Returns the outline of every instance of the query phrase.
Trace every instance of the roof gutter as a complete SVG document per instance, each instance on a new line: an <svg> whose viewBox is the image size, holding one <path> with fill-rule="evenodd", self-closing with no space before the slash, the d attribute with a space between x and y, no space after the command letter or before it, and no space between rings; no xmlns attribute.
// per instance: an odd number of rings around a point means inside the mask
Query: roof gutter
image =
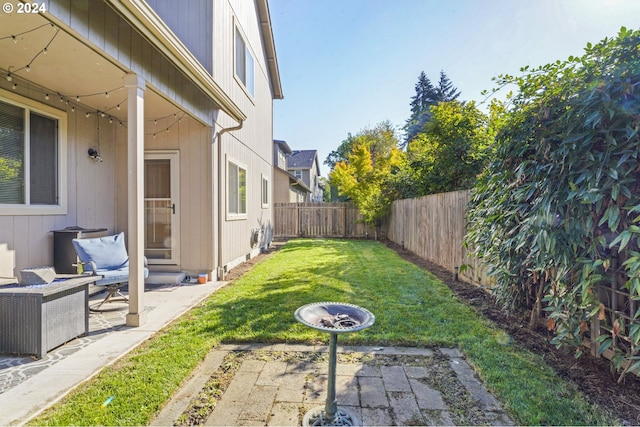
<svg viewBox="0 0 640 427"><path fill-rule="evenodd" d="M122 16L129 21L134 28L165 56L206 95L219 105L221 109L235 120L241 122L246 120L247 116L223 90L215 81L211 75L146 2L141 0L105 0L108 4Z"/></svg>
<svg viewBox="0 0 640 427"><path fill-rule="evenodd" d="M225 277L225 272L223 266L223 261L222 252L223 246L222 242L223 228L223 210L221 206L224 202L220 199L223 193L222 180L222 175L224 168L224 162L222 156L222 135L225 133L242 129L244 121L240 121L237 126L220 129L217 134L217 149L218 163L217 186L217 198L218 202L217 217L217 231L216 235L217 243L217 280L223 281Z"/></svg>
<svg viewBox="0 0 640 427"><path fill-rule="evenodd" d="M269 75L274 99L283 99L283 95L275 47L269 10L267 0L256 0L261 33L265 48L265 55L267 60L269 71Z"/></svg>

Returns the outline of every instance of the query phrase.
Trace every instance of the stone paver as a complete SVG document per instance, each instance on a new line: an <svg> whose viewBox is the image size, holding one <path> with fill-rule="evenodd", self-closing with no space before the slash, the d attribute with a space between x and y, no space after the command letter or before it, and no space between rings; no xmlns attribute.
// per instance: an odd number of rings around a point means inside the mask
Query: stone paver
<svg viewBox="0 0 640 427"><path fill-rule="evenodd" d="M476 378L474 373L470 366L462 358L457 358L450 360L450 365L456 374L459 380L465 385L466 389L470 392L474 399L479 402L481 409L489 411L499 410L500 406L499 403L495 397L488 393L480 381Z"/></svg>
<svg viewBox="0 0 640 427"><path fill-rule="evenodd" d="M360 377L359 380L361 400L361 406L366 407L375 408L388 407L389 403L387 397L383 382L381 378L373 377Z"/></svg>
<svg viewBox="0 0 640 427"><path fill-rule="evenodd" d="M393 392L391 391L402 392L407 392L412 390L406 376L404 370L402 366L381 366L380 368L382 375L384 386L387 392Z"/></svg>
<svg viewBox="0 0 640 427"><path fill-rule="evenodd" d="M353 376L340 376L336 375L336 396L337 400L341 405L350 406L359 406L360 402L358 388L357 378Z"/></svg>
<svg viewBox="0 0 640 427"><path fill-rule="evenodd" d="M287 362L269 362L260 373L260 375L256 383L258 385L276 385L280 383L285 377L285 373L287 369Z"/></svg>
<svg viewBox="0 0 640 427"><path fill-rule="evenodd" d="M256 384L251 390L247 399L239 420L244 426L248 420L260 421L264 425L265 425L270 415L272 408L278 389L276 386L270 386L258 385Z"/></svg>
<svg viewBox="0 0 640 427"><path fill-rule="evenodd" d="M443 410L447 408L443 400L440 392L431 388L424 382L417 379L409 379L410 384L414 394L418 405L421 409L436 410Z"/></svg>
<svg viewBox="0 0 640 427"><path fill-rule="evenodd" d="M392 425L393 421L390 411L390 407L380 408L370 408L362 407L362 417L361 421L364 426L388 426Z"/></svg>
<svg viewBox="0 0 640 427"><path fill-rule="evenodd" d="M293 426L298 425L299 405L294 403L286 402L276 402L273 407L271 417L268 423L269 426Z"/></svg>
<svg viewBox="0 0 640 427"><path fill-rule="evenodd" d="M424 419L413 394L401 392L389 392L389 402L394 411L396 425L424 425L425 423Z"/></svg>
<svg viewBox="0 0 640 427"><path fill-rule="evenodd" d="M244 406L244 402L228 400L222 400L217 404L212 412L205 422L204 426L233 426L238 425L237 422Z"/></svg>

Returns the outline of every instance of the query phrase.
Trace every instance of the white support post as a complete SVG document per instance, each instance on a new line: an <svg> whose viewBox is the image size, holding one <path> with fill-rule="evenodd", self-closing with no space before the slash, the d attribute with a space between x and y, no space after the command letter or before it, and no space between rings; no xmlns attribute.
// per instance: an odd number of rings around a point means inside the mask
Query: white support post
<svg viewBox="0 0 640 427"><path fill-rule="evenodd" d="M127 179L128 187L128 227L129 279L129 312L126 317L126 325L136 327L146 323L146 313L144 309L144 93L146 86L144 79L136 74L128 74L123 81L128 93L128 141L127 145L128 161L128 175Z"/></svg>

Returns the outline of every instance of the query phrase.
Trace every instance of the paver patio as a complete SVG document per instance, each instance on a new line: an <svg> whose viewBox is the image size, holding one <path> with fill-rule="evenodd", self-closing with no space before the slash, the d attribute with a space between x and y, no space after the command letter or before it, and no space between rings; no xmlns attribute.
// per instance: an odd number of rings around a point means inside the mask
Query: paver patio
<svg viewBox="0 0 640 427"><path fill-rule="evenodd" d="M208 358L194 374L189 384L185 386L153 421L152 425L173 425L195 400L207 381L221 365L226 355L236 352L245 356L224 393L204 422L206 426L281 425L300 425L304 414L313 407L325 405L328 367L325 362L315 361L317 353L328 352L328 347L321 346L242 344L238 345L221 345L212 350ZM357 416L364 425L455 425L455 418L446 402L447 397L428 385L429 366L414 366L434 356L434 351L448 359L462 388L472 397L474 407L467 410L481 413L484 422L493 425L513 425L512 421L494 398L473 375L463 356L455 349L436 349L358 347L340 346L338 355L364 355L369 360L364 363L349 360L337 361L336 393L338 404ZM393 360L393 356L405 356L410 355L414 363L407 363L398 357L398 362L378 366L375 362L377 356L387 356L387 360Z"/></svg>

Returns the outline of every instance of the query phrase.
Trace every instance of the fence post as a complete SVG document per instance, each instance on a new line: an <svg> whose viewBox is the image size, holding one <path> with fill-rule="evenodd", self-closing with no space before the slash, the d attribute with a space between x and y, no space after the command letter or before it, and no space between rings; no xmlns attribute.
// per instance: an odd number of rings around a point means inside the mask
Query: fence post
<svg viewBox="0 0 640 427"><path fill-rule="evenodd" d="M346 210L346 204L343 204L342 207L342 218L343 224L342 222L343 233L343 237L346 238L347 236L346 223L347 225L346 218L347 217Z"/></svg>

